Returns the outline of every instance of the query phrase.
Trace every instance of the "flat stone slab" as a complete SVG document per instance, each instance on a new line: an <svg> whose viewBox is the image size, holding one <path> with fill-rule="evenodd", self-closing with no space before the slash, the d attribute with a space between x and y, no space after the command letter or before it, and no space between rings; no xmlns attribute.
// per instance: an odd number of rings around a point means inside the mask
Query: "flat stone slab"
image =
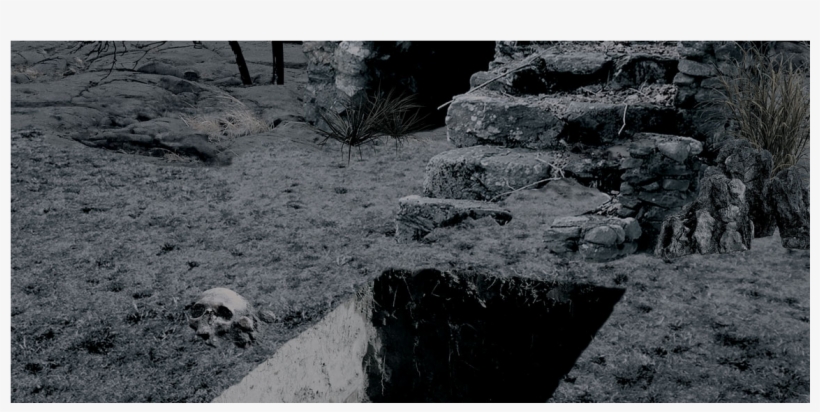
<svg viewBox="0 0 820 412"><path fill-rule="evenodd" d="M446 120L448 140L460 147L479 145L496 145L537 149L553 149L560 140L572 143L577 142L593 145L600 145L623 140L639 132L676 133L676 113L674 108L646 102L632 103L601 103L584 101L583 96L569 95L557 97L517 97L487 92L457 96L450 106Z"/></svg>
<svg viewBox="0 0 820 412"><path fill-rule="evenodd" d="M566 125L564 121L550 111L549 107L523 99L513 99L497 96L471 94L458 96L450 106L446 120L448 140L461 147L489 144L511 147L523 147L535 149L541 149L554 146Z"/></svg>
<svg viewBox="0 0 820 412"><path fill-rule="evenodd" d="M415 240L419 240L436 228L456 225L466 219L478 219L490 216L502 226L512 219L511 213L507 210L501 208L492 203L466 200L428 198L415 195L410 195L399 200L400 209L396 219L396 238L401 243L406 243Z"/></svg>
<svg viewBox="0 0 820 412"><path fill-rule="evenodd" d="M495 146L475 146L457 149L441 153L430 159L426 168L424 183L424 193L426 197L455 199L490 200L499 195L530 185L536 186L535 183L552 177L553 168L549 165L557 161L559 154L554 152L537 152L524 149L514 149Z"/></svg>
<svg viewBox="0 0 820 412"><path fill-rule="evenodd" d="M599 262L612 260L624 257L635 252L638 247L638 241L642 234L640 224L633 218L622 218L593 215L557 217L545 234L544 238L548 248L553 253L567 257Z"/></svg>

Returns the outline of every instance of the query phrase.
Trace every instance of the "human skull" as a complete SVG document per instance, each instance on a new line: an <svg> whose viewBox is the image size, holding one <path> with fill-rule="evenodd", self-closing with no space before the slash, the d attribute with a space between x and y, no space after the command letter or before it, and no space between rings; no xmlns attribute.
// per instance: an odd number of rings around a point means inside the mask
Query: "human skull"
<svg viewBox="0 0 820 412"><path fill-rule="evenodd" d="M190 309L189 326L195 330L196 334L212 346L216 346L215 336L227 336L239 346L245 346L255 339L256 333L255 317L247 300L232 290L225 288L215 288L204 291Z"/></svg>

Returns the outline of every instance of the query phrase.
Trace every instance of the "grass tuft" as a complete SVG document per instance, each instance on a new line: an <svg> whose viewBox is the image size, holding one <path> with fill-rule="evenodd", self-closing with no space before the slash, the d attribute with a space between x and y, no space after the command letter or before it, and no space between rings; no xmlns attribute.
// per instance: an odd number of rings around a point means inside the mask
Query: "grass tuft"
<svg viewBox="0 0 820 412"><path fill-rule="evenodd" d="M231 140L243 136L266 132L271 130L271 126L261 119L243 103L237 99L230 96L222 96L229 100L228 108L222 111L193 116L182 116L181 119L185 122L187 126L196 131L207 135L210 142L220 142L224 139Z"/></svg>
<svg viewBox="0 0 820 412"><path fill-rule="evenodd" d="M785 61L782 54L773 55L761 46L750 45L741 48L743 56L740 61L736 61L731 74L722 73L718 78L722 85L719 101L727 117L735 126L735 137L747 139L756 147L769 151L773 155L774 165L772 175L783 169L796 165L801 158L805 156L809 137L809 95L803 69L794 66L791 61Z"/></svg>

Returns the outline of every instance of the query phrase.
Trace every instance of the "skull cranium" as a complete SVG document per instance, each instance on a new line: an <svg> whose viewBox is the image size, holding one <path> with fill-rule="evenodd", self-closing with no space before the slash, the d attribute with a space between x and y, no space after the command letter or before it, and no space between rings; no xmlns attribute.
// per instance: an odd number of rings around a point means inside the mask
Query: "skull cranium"
<svg viewBox="0 0 820 412"><path fill-rule="evenodd" d="M215 288L204 291L190 309L189 326L196 331L197 335L212 345L216 345L215 336L227 336L240 346L244 346L254 340L256 335L255 317L247 300L232 290L225 288Z"/></svg>

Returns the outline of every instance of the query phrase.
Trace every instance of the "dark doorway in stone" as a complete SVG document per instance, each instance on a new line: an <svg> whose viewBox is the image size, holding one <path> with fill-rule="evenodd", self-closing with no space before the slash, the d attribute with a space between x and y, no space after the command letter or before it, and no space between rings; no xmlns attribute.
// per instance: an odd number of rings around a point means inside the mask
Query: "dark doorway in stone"
<svg viewBox="0 0 820 412"><path fill-rule="evenodd" d="M378 336L378 345L371 344L363 361L367 381L366 397L373 402L543 402L549 399L563 377L567 374L623 294L624 290L576 284L561 284L522 278L500 278L471 273L456 275L432 269L416 272L388 271L373 282L372 321Z"/></svg>
<svg viewBox="0 0 820 412"><path fill-rule="evenodd" d="M384 58L372 62L369 67L373 89L378 87L384 90L394 89L400 92L415 94L419 103L424 106L424 110L431 128L444 126L447 109L436 110L437 107L447 102L457 95L462 94L470 89L470 78L475 72L488 70L489 64L494 59L495 41L417 41L395 42L380 41L375 44L377 53Z"/></svg>

